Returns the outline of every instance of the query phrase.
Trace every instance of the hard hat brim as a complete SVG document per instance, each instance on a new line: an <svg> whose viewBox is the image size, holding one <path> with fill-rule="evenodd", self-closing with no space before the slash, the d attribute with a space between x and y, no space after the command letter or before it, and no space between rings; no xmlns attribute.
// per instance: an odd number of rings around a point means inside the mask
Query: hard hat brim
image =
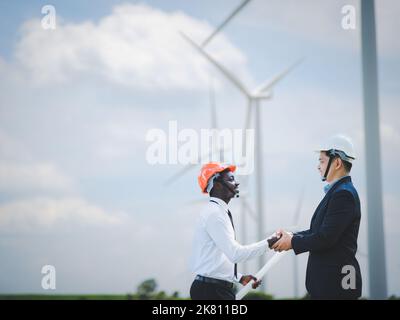
<svg viewBox="0 0 400 320"><path fill-rule="evenodd" d="M237 167L236 165L229 165L225 167L224 170L223 170L220 172L227 170L228 170L233 173L234 172L236 171Z"/></svg>
<svg viewBox="0 0 400 320"><path fill-rule="evenodd" d="M352 163L352 161L356 160L356 157L351 156L351 157L346 155L347 159L345 161ZM328 149L324 148L325 149L314 150L315 153L325 152L330 150L332 149Z"/></svg>

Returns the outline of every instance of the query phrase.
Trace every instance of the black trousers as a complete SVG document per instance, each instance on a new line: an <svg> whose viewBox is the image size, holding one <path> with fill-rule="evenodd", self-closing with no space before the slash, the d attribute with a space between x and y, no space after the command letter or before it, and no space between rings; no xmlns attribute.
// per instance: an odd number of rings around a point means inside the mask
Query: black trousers
<svg viewBox="0 0 400 320"><path fill-rule="evenodd" d="M233 287L231 288L221 285L212 283L208 283L202 282L198 280L194 280L191 286L190 291L190 295L192 300L235 300L235 292Z"/></svg>

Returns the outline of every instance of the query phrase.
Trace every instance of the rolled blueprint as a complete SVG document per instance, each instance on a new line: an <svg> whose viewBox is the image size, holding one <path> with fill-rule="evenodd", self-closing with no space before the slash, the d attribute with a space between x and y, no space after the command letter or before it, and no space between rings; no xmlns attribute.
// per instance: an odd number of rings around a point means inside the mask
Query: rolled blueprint
<svg viewBox="0 0 400 320"><path fill-rule="evenodd" d="M289 251L281 251L283 252L279 252L275 253L257 273L255 276L258 280L262 279L268 271L284 257ZM240 300L252 289L252 285L254 282L254 280L250 280L236 295L236 300Z"/></svg>

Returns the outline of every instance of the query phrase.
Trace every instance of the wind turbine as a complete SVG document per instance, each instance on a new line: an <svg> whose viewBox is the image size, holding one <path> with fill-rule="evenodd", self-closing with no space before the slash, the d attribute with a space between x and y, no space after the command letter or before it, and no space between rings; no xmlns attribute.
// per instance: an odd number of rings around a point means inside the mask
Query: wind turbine
<svg viewBox="0 0 400 320"><path fill-rule="evenodd" d="M254 125L255 135L255 145L262 146L260 119L260 101L272 98L271 91L276 84L282 79L304 59L300 60L269 81L265 82L258 86L252 91L248 90L242 82L204 50L201 46L198 45L186 35L181 32L182 37L187 41L202 55L222 73L239 91L243 93L248 100L248 104L245 125L245 129L249 129L252 113L252 109L255 109L254 115L255 121ZM261 152L256 147L255 155L256 187L257 205L256 205L258 216L257 222L258 226L258 238L261 239L266 236L264 228L264 212L263 189L263 168L261 156ZM259 257L259 268L261 269L264 264L264 257Z"/></svg>

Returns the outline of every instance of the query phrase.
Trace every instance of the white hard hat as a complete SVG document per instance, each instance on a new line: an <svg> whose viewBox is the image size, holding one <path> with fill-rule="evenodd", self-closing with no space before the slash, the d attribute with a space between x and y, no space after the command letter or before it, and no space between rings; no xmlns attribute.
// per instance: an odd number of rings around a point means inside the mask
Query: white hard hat
<svg viewBox="0 0 400 320"><path fill-rule="evenodd" d="M339 134L331 137L316 150L316 152L324 151L330 153L330 155L336 155L340 157L344 161L351 162L356 159L355 154L354 147L351 139L343 135Z"/></svg>

